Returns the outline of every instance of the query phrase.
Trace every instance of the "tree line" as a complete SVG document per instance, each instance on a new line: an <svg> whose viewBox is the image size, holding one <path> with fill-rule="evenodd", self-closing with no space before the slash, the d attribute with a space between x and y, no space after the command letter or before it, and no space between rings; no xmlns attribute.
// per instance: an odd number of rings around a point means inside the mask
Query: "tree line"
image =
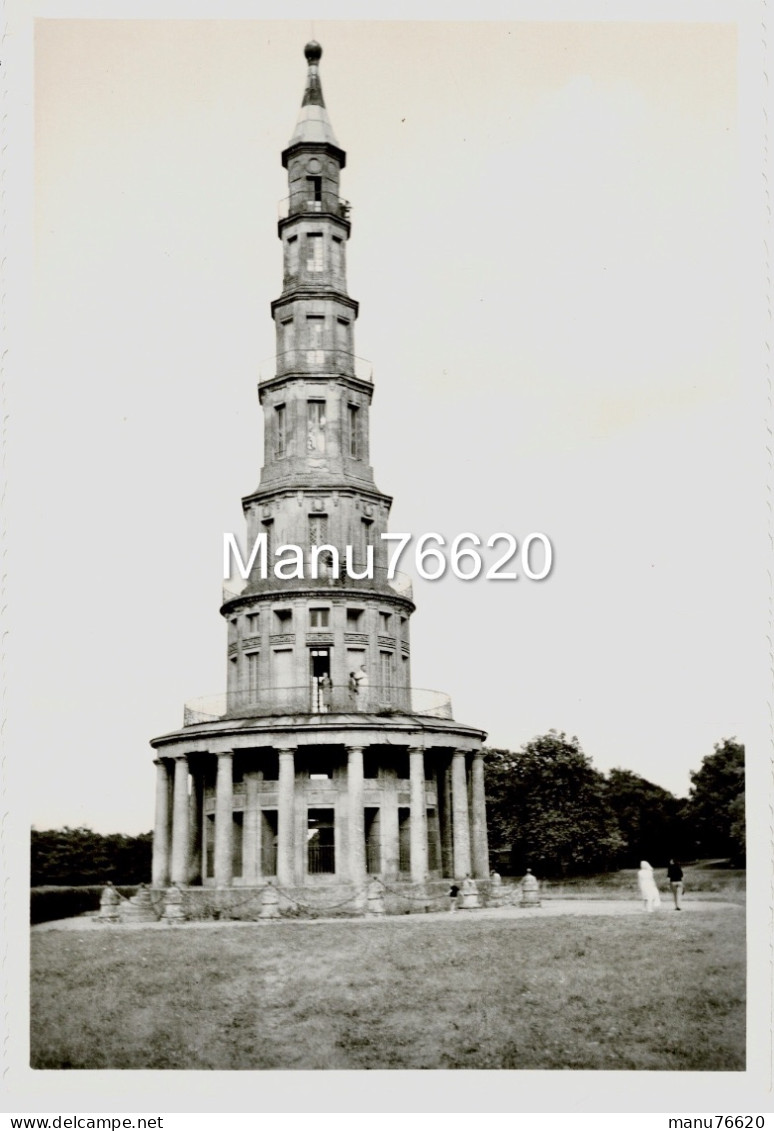
<svg viewBox="0 0 774 1131"><path fill-rule="evenodd" d="M664 866L670 858L684 860L714 857L742 865L745 856L744 747L733 739L722 740L691 775L689 799L681 799L629 770L613 769L606 776L595 769L576 738L552 731L528 742L517 752L495 749L486 750L487 813L491 856L500 868L519 875L528 867L542 876L566 876L637 866L643 858L655 866Z"/></svg>
<svg viewBox="0 0 774 1131"><path fill-rule="evenodd" d="M553 731L527 742L518 752L491 748L485 752L487 810L491 861L503 872L522 875L528 866L540 876L566 876L638 866L640 859L661 867L672 857L682 860L714 857L741 864L745 854L744 747L731 738L719 743L691 776L690 797L682 800L631 771L613 768L606 776L595 769L576 738ZM132 837L120 834L101 835L87 828L32 831L31 885L134 884L150 881L152 833Z"/></svg>
<svg viewBox="0 0 774 1131"><path fill-rule="evenodd" d="M31 883L33 887L49 885L82 886L105 883L109 880L116 884L130 885L151 881L152 832L131 836L116 834L102 835L84 827L65 828L57 830L32 830L31 855Z"/></svg>

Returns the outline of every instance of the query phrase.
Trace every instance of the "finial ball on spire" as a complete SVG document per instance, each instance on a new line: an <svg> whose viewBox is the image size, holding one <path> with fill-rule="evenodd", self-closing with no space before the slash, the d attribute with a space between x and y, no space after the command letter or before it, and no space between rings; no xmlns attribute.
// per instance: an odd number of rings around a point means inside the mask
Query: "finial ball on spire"
<svg viewBox="0 0 774 1131"><path fill-rule="evenodd" d="M322 48L318 42L313 40L305 44L304 53L308 63L310 64L319 62L322 54Z"/></svg>

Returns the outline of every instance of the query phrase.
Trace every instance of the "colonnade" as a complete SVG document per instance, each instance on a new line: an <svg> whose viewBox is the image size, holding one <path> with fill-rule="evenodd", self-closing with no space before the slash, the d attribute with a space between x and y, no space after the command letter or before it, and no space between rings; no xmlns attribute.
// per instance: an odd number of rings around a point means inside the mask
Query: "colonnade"
<svg viewBox="0 0 774 1131"><path fill-rule="evenodd" d="M170 882L187 885L196 869L191 863L202 850L204 813L202 774L191 775L188 753L175 753L173 757L156 759L157 777L152 879L154 887L166 887ZM488 852L482 751L453 750L449 773L443 777L449 787L443 802L445 822L442 838L448 845L446 870L457 876L488 877ZM337 876L362 884L366 876L364 747L346 746L346 797L343 815L347 825L346 858L336 869ZM298 883L295 852L296 790L296 747L277 748L279 766L276 787L277 838L276 881L279 887L291 887ZM229 887L233 882L234 749L217 753L214 808L214 886ZM427 880L429 872L425 747L409 747L410 878L415 884ZM243 831L244 884L261 882L260 859L260 802L257 775L246 773Z"/></svg>

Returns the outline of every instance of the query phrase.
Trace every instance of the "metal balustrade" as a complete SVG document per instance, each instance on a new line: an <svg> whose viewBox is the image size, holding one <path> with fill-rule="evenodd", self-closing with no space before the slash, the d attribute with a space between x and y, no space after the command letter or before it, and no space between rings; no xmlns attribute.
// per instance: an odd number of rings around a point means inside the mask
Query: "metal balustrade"
<svg viewBox="0 0 774 1131"><path fill-rule="evenodd" d="M332 714L366 714L382 716L405 714L448 720L453 718L450 697L444 693L427 689L360 683L356 689L349 683L324 685L317 679L305 685L257 690L241 690L204 697L186 702L184 709L184 726L237 719L293 715L319 716L321 720Z"/></svg>
<svg viewBox="0 0 774 1131"><path fill-rule="evenodd" d="M307 872L313 874L335 873L335 846L317 843L311 840L307 846Z"/></svg>
<svg viewBox="0 0 774 1131"><path fill-rule="evenodd" d="M347 219L351 210L351 205L349 201L341 198L335 193L322 190L318 199L299 194L281 199L278 203L278 220L284 220L291 216L295 216L307 214L319 215L324 213Z"/></svg>

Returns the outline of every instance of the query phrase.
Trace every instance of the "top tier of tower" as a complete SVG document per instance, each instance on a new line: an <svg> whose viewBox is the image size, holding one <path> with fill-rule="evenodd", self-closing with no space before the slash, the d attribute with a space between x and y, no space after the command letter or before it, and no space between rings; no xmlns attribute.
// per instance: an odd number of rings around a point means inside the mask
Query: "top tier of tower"
<svg viewBox="0 0 774 1131"><path fill-rule="evenodd" d="M283 289L271 306L276 332L276 355L272 370L258 385L265 422L265 457L259 493L287 484L321 483L375 487L369 460L369 411L372 395L370 365L354 355L354 327L359 305L346 291L346 245L350 234L349 205L340 195L340 175L347 157L336 140L325 105L319 75L320 45L312 41L305 50L308 68L302 106L289 146L281 154L288 176L288 197L282 204L278 232L283 251Z"/></svg>

